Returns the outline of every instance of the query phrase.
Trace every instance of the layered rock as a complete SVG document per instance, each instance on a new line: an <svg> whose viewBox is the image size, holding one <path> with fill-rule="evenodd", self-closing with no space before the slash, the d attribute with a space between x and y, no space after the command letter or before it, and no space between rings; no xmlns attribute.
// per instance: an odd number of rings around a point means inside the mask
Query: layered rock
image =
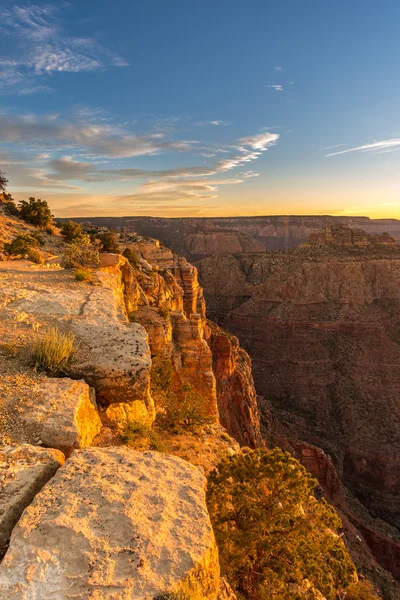
<svg viewBox="0 0 400 600"><path fill-rule="evenodd" d="M221 423L227 430L232 437L239 441L241 445L255 448L263 444L260 430L260 420L257 403L257 399L253 380L251 360L247 353L240 347L238 338L228 334L216 325L209 322L208 343L211 349L213 358L213 370L216 377L218 405Z"/></svg>
<svg viewBox="0 0 400 600"><path fill-rule="evenodd" d="M7 446L0 448L0 558L5 553L12 531L23 511L32 501L35 496L54 475L58 469L64 462L64 455L58 450L35 447L28 444L24 444L17 446Z"/></svg>
<svg viewBox="0 0 400 600"><path fill-rule="evenodd" d="M162 243L191 261L196 261L213 255L225 253L246 253L264 250L278 250L295 248L307 240L311 234L327 226L342 224L365 231L369 234L379 234L387 232L400 243L400 219L371 219L367 217L356 217L315 215L313 216L268 216L234 217L168 218L150 217L100 217L89 219L92 225L101 225L125 232L136 232L141 235L159 239ZM80 218L80 222L88 222L86 218Z"/></svg>
<svg viewBox="0 0 400 600"><path fill-rule="evenodd" d="M251 362L248 356L240 347L236 338L229 337L216 326L210 327L206 320L206 311L203 290L199 283L197 269L183 258L170 253L155 240L139 238L136 245L132 240L129 247L139 257L144 257L149 264L150 272L138 267L136 278L147 300L136 303L136 310L130 312L130 317L144 326L148 334L152 356L171 360L174 370L172 388L177 389L188 383L192 385L207 398L211 400L215 416L219 415L222 423L231 435L242 444L254 447L261 443L256 396L251 371ZM159 271L161 252L164 269ZM125 292L129 297L129 286Z"/></svg>
<svg viewBox="0 0 400 600"><path fill-rule="evenodd" d="M219 583L219 570L216 546L205 502L205 479L199 469L175 457L150 452L138 453L126 448L91 449L75 452L26 510L12 534L9 549L0 567L0 600L22 600L28 597L65 599L73 597L78 599L133 598L137 600L168 596L181 590L189 597L216 600Z"/></svg>

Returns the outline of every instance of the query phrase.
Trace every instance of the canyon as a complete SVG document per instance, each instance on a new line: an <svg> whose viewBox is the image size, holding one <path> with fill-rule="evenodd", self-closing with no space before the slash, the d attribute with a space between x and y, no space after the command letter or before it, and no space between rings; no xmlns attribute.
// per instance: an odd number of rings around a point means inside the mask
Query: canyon
<svg viewBox="0 0 400 600"><path fill-rule="evenodd" d="M76 221L113 229L122 233L136 233L158 239L166 246L186 257L189 261L194 262L213 255L224 253L261 252L265 250L278 250L295 248L307 240L311 234L327 226L332 226L343 223L351 228L361 228L369 234L389 233L400 244L400 219L371 219L367 217L323 216L273 216L226 217L171 218L149 217L101 217L77 218Z"/></svg>

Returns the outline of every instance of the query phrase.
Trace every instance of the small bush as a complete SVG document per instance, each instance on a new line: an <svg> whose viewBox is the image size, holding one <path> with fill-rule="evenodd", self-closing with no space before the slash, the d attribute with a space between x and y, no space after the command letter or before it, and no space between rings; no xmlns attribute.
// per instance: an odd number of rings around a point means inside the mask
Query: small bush
<svg viewBox="0 0 400 600"><path fill-rule="evenodd" d="M45 334L34 342L31 353L33 366L36 370L43 371L53 375L57 375L63 373L75 349L75 336L71 333L62 333L56 328L50 328Z"/></svg>
<svg viewBox="0 0 400 600"><path fill-rule="evenodd" d="M78 223L70 220L69 221L62 223L60 230L62 235L64 236L67 242L71 242L81 240L83 236L82 226Z"/></svg>
<svg viewBox="0 0 400 600"><path fill-rule="evenodd" d="M367 580L359 580L359 581L352 583L346 591L346 600L380 600L380 598L377 594L372 584Z"/></svg>
<svg viewBox="0 0 400 600"><path fill-rule="evenodd" d="M130 248L125 248L123 252L123 256L128 260L132 267L137 268L138 268L139 264L136 252L134 251Z"/></svg>
<svg viewBox="0 0 400 600"><path fill-rule="evenodd" d="M25 256L30 250L39 246L38 240L34 237L30 235L26 234L22 234L17 236L9 243L4 243L4 249L5 253L11 256Z"/></svg>
<svg viewBox="0 0 400 600"><path fill-rule="evenodd" d="M46 200L36 199L32 197L27 201L23 200L19 202L19 208L18 208L20 217L27 222L42 228L47 228L52 224L53 216Z"/></svg>
<svg viewBox="0 0 400 600"><path fill-rule="evenodd" d="M44 246L45 244L45 240L43 236L38 232L37 231L30 234L30 235L35 238L38 242L40 246Z"/></svg>
<svg viewBox="0 0 400 600"><path fill-rule="evenodd" d="M11 195L12 194L5 193L4 191L2 200L1 201L7 213L12 216L19 216L19 212L15 202Z"/></svg>
<svg viewBox="0 0 400 600"><path fill-rule="evenodd" d="M123 431L119 433L120 440L125 444L137 450L152 450L160 452L165 452L165 447L157 431L154 430L149 426L142 422L132 422L127 424Z"/></svg>
<svg viewBox="0 0 400 600"><path fill-rule="evenodd" d="M77 268L74 274L75 280L82 282L83 281L89 282L93 282L93 276L91 272L87 269L81 268Z"/></svg>
<svg viewBox="0 0 400 600"><path fill-rule="evenodd" d="M171 359L156 357L152 359L151 376L151 390L153 394L157 394L157 392L161 392L165 391L169 389L171 384L173 372L173 367Z"/></svg>
<svg viewBox="0 0 400 600"><path fill-rule="evenodd" d="M159 424L164 427L178 432L184 430L196 433L206 425L213 421L210 412L209 400L201 394L190 384L185 384L179 392L166 391L158 395L158 403L162 410L158 417Z"/></svg>
<svg viewBox="0 0 400 600"><path fill-rule="evenodd" d="M42 252L37 248L32 248L28 251L27 256L27 258L36 264L43 264L44 262L44 257Z"/></svg>
<svg viewBox="0 0 400 600"><path fill-rule="evenodd" d="M85 268L98 265L99 263L99 248L97 244L92 244L88 235L83 235L82 239L67 246L64 255L64 266L67 268L75 268L73 269Z"/></svg>
<svg viewBox="0 0 400 600"><path fill-rule="evenodd" d="M102 251L113 253L118 253L120 252L118 235L114 232L108 231L103 233L98 234L97 238L99 239L102 247Z"/></svg>
<svg viewBox="0 0 400 600"><path fill-rule="evenodd" d="M164 318L167 318L170 314L170 309L164 306L160 306L158 309L158 313Z"/></svg>

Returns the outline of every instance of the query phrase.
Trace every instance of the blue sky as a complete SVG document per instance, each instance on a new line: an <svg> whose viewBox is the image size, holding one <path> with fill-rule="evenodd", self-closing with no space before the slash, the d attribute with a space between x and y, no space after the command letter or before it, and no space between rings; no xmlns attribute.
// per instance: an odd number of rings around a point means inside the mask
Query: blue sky
<svg viewBox="0 0 400 600"><path fill-rule="evenodd" d="M2 20L0 24L0 168L7 173L12 193L18 199L33 195L48 199L56 215L152 214L165 216L267 214L363 214L377 217L400 217L400 35L400 2L390 1L260 0L204 0L88 1L17 3L2 0Z"/></svg>

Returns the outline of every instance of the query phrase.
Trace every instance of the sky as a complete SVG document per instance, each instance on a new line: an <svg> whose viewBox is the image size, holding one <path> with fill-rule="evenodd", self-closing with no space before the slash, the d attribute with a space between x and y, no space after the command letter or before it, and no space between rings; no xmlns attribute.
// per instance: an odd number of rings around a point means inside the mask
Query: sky
<svg viewBox="0 0 400 600"><path fill-rule="evenodd" d="M8 175L10 191L17 200L33 196L47 200L56 216L146 215L165 216L297 215L306 214L364 215L376 218L400 217L400 4L397 0L183 0L79 0L25 3L0 0L0 169Z"/></svg>

